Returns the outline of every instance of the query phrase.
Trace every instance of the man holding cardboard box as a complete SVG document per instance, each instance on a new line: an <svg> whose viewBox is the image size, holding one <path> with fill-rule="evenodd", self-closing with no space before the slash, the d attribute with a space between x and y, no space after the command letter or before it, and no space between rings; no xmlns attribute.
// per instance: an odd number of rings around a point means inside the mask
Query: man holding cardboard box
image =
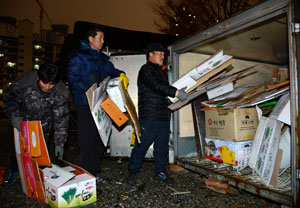
<svg viewBox="0 0 300 208"><path fill-rule="evenodd" d="M72 55L69 64L69 70L68 75L70 83L71 83L77 112L77 119L78 141L80 149L80 166L95 176L96 176L97 182L103 181L99 175L102 155L104 155L105 147L100 137L98 130L91 113L86 95L86 93L91 86L96 82L98 86L108 75L111 78L120 77L121 82L123 79L124 86L127 90L128 79L123 71L116 69L105 54L101 50L104 43L104 32L103 28L96 24L91 24L85 35L85 40L80 40L81 48Z"/></svg>
<svg viewBox="0 0 300 208"><path fill-rule="evenodd" d="M174 86L169 85L167 73L162 66L163 66L165 51L168 51L159 43L150 43L146 49L147 62L140 70L138 76L138 109L141 128L141 143L136 142L131 154L129 166L129 177L134 179L139 171L146 153L151 144L154 143L154 152L155 174L156 179L160 180L167 183L172 182L172 179L166 175L166 157L168 152L168 148L170 129L170 112L168 108L169 102L167 96L176 97L181 100L185 100L188 95L184 90L185 89L177 90Z"/></svg>
<svg viewBox="0 0 300 208"><path fill-rule="evenodd" d="M69 92L68 90L60 79L58 69L54 64L43 64L38 71L34 70L27 73L23 76L16 79L8 89L4 101L4 109L7 115L11 120L12 126L20 131L20 121L34 121L36 120L41 121L43 132L46 143L47 143L50 132L52 126L54 126L54 131L55 155L61 159L62 159L64 151L63 146L67 139L67 136L69 116L68 99ZM6 185L13 184L19 175L15 152L16 151L12 151L11 156L10 168L11 170L9 175L5 182Z"/></svg>

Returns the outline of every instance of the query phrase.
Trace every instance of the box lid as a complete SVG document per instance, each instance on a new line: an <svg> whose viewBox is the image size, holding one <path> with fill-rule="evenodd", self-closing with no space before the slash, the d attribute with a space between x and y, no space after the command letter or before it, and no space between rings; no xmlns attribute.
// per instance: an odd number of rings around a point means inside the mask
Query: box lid
<svg viewBox="0 0 300 208"><path fill-rule="evenodd" d="M44 174L44 179L51 183L52 184L57 187L59 187L71 179L76 175L59 167L53 164L52 163L52 167L48 168L48 167L42 170Z"/></svg>

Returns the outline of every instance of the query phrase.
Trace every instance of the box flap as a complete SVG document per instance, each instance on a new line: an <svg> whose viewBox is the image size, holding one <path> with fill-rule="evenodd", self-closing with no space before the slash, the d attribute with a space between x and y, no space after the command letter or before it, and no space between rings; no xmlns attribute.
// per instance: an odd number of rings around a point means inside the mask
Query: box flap
<svg viewBox="0 0 300 208"><path fill-rule="evenodd" d="M45 181L47 181L57 187L59 187L71 179L76 175L72 173L64 170L64 169L57 166L53 164L52 163L52 167L48 168L44 168L43 170Z"/></svg>

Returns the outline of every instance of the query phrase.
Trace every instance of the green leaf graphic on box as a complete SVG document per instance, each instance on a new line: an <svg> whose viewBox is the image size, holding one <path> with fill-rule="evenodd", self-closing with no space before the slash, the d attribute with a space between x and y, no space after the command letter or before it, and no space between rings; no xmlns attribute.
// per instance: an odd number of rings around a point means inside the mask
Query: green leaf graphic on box
<svg viewBox="0 0 300 208"><path fill-rule="evenodd" d="M259 158L258 163L258 170L259 170L261 166L262 160L263 159Z"/></svg>
<svg viewBox="0 0 300 208"><path fill-rule="evenodd" d="M102 119L101 116L100 110L98 108L97 115L98 113L97 118L98 122L100 123Z"/></svg>
<svg viewBox="0 0 300 208"><path fill-rule="evenodd" d="M270 132L270 128L269 127L265 130L264 139L268 138Z"/></svg>
<svg viewBox="0 0 300 208"><path fill-rule="evenodd" d="M64 192L64 194L62 196L64 199L68 204L69 205L71 204L75 197L74 197L76 192L76 188L71 188L66 192Z"/></svg>
<svg viewBox="0 0 300 208"><path fill-rule="evenodd" d="M215 67L221 63L221 60L218 61L213 64L213 67Z"/></svg>

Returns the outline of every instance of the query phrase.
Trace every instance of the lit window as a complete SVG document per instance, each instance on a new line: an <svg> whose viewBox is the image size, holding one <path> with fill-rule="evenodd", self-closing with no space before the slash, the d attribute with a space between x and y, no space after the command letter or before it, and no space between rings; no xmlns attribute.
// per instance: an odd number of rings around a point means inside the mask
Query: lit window
<svg viewBox="0 0 300 208"><path fill-rule="evenodd" d="M0 94L3 94L3 89L0 89Z"/></svg>
<svg viewBox="0 0 300 208"><path fill-rule="evenodd" d="M3 57L5 55L2 53L0 53L0 57Z"/></svg>
<svg viewBox="0 0 300 208"><path fill-rule="evenodd" d="M0 45L4 44L3 43L3 40L0 40Z"/></svg>
<svg viewBox="0 0 300 208"><path fill-rule="evenodd" d="M177 23L175 25L177 28L179 24Z"/></svg>
<svg viewBox="0 0 300 208"><path fill-rule="evenodd" d="M34 64L34 69L38 70L40 66L38 65L40 64Z"/></svg>
<svg viewBox="0 0 300 208"><path fill-rule="evenodd" d="M39 62L41 60L39 58L35 58L35 62Z"/></svg>
<svg viewBox="0 0 300 208"><path fill-rule="evenodd" d="M191 17L193 15L190 14L187 16Z"/></svg>
<svg viewBox="0 0 300 208"><path fill-rule="evenodd" d="M176 34L176 36L179 36L179 34Z"/></svg>
<svg viewBox="0 0 300 208"><path fill-rule="evenodd" d="M14 62L7 62L7 66L10 67L15 67L16 65L16 63Z"/></svg>
<svg viewBox="0 0 300 208"><path fill-rule="evenodd" d="M34 48L38 50L42 49L42 46L40 45L34 45Z"/></svg>

